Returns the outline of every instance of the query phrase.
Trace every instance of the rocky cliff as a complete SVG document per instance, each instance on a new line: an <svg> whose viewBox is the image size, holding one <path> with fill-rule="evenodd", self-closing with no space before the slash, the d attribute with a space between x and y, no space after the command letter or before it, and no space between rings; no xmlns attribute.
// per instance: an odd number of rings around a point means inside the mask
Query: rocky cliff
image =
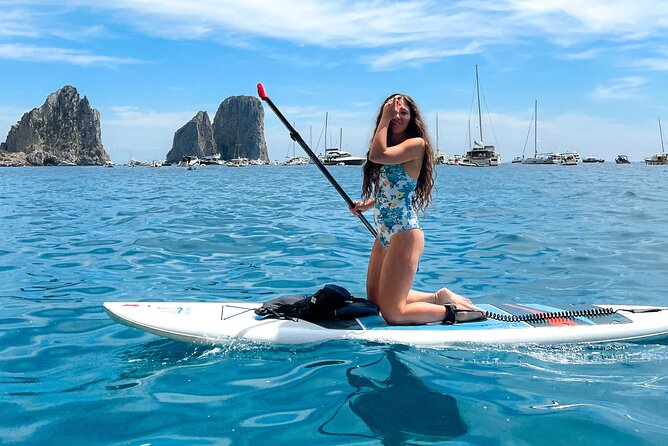
<svg viewBox="0 0 668 446"><path fill-rule="evenodd" d="M187 123L182 127L176 131L171 149L166 156L166 160L173 163L180 161L186 155L202 157L218 154L213 136L212 124L206 111L200 111Z"/></svg>
<svg viewBox="0 0 668 446"><path fill-rule="evenodd" d="M213 123L213 133L217 151L221 154L221 158L227 160L237 158L260 159L265 162L269 161L267 147L264 136L264 110L259 99L251 96L232 96L224 100L220 105L215 115Z"/></svg>
<svg viewBox="0 0 668 446"><path fill-rule="evenodd" d="M99 112L91 107L87 98L81 99L75 87L68 85L49 95L43 105L24 114L20 121L11 127L5 142L0 145L0 150L10 152L24 152L27 163L34 165L52 165L62 163L73 163L81 165L100 165L111 160L102 145Z"/></svg>

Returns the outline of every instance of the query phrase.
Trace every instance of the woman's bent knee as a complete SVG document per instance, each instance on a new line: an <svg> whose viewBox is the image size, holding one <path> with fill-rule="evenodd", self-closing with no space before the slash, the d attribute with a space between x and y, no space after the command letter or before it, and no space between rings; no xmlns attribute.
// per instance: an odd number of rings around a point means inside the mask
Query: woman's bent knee
<svg viewBox="0 0 668 446"><path fill-rule="evenodd" d="M402 325L404 320L403 312L397 309L385 309L384 311L381 306L381 314L384 320L390 325Z"/></svg>

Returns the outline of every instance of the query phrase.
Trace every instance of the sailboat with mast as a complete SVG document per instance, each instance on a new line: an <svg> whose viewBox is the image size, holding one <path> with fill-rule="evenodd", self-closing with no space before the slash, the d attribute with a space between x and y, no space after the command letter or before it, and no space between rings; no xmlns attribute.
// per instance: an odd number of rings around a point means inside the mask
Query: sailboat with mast
<svg viewBox="0 0 668 446"><path fill-rule="evenodd" d="M535 100L533 121L534 129L534 156L532 157L522 158L521 163L524 164L558 164L559 162L557 154L552 153L540 154L539 156L537 149L537 100ZM525 147L526 150L526 144Z"/></svg>
<svg viewBox="0 0 668 446"><path fill-rule="evenodd" d="M365 157L358 157L354 156L349 152L342 150L342 128L340 128L339 143L339 147L327 147L328 119L328 113L326 113L324 136L325 136L325 152L324 156L320 158L324 165L361 165L365 163L366 159Z"/></svg>
<svg viewBox="0 0 668 446"><path fill-rule="evenodd" d="M306 157L300 157L296 155L296 143L294 139L291 139L289 148L283 165L288 166L305 165L309 163L309 159ZM290 152L290 147L292 150L292 157L289 156ZM297 124L293 122L293 128Z"/></svg>
<svg viewBox="0 0 668 446"><path fill-rule="evenodd" d="M497 166L501 163L501 157L496 152L494 145L484 145L483 138L482 119L480 93L479 82L478 65L476 65L476 86L478 109L478 117L479 133L480 139L474 141L473 146L462 159L463 164L480 167Z"/></svg>
<svg viewBox="0 0 668 446"><path fill-rule="evenodd" d="M658 118L658 122L660 134L661 144L662 151L660 153L656 153L650 157L644 159L647 165L668 165L668 155L665 151L664 140L661 124L660 118Z"/></svg>
<svg viewBox="0 0 668 446"><path fill-rule="evenodd" d="M449 155L440 152L439 140L439 125L438 114L436 114L436 138L435 157L434 162L437 164L446 164L449 160Z"/></svg>

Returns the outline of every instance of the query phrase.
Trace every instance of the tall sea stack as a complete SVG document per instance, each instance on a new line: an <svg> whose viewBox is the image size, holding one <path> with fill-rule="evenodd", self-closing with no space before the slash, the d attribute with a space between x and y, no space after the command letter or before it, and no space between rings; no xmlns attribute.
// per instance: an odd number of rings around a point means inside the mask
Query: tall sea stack
<svg viewBox="0 0 668 446"><path fill-rule="evenodd" d="M217 151L221 154L221 158L227 160L238 158L259 159L265 162L269 162L267 147L264 136L264 110L259 99L251 96L233 96L226 98L220 105L213 120L213 133Z"/></svg>
<svg viewBox="0 0 668 446"><path fill-rule="evenodd" d="M0 150L13 153L23 152L27 163L33 165L56 165L62 163L74 163L80 165L101 165L111 160L102 145L99 112L91 107L87 98L81 99L75 87L68 85L49 95L43 105L24 114L20 121L11 127L5 142L0 145Z"/></svg>
<svg viewBox="0 0 668 446"><path fill-rule="evenodd" d="M217 152L213 136L211 121L206 111L199 111L193 118L175 133L173 141L173 145L166 157L166 161L173 163L180 161L183 156L196 156L200 158L215 155Z"/></svg>

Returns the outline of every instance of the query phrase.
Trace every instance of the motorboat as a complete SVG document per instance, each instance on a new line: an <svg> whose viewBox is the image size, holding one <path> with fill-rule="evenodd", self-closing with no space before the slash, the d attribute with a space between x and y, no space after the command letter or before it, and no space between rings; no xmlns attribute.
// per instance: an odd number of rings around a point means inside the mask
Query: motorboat
<svg viewBox="0 0 668 446"><path fill-rule="evenodd" d="M197 156L191 155L184 155L181 160L178 164L179 167L185 167L189 169L193 169L199 166L200 162L199 158Z"/></svg>
<svg viewBox="0 0 668 446"><path fill-rule="evenodd" d="M325 155L320 159L324 165L361 165L366 162L366 158L362 157L357 157L348 152L340 150L339 148L325 148Z"/></svg>
<svg viewBox="0 0 668 446"><path fill-rule="evenodd" d="M563 153L559 154L558 161L559 159L559 164L567 166L574 166L578 164L578 161L575 155L571 152L566 152L568 153Z"/></svg>
<svg viewBox="0 0 668 446"><path fill-rule="evenodd" d="M621 154L616 157L615 162L617 164L630 164L630 162L627 155Z"/></svg>
<svg viewBox="0 0 668 446"><path fill-rule="evenodd" d="M205 156L201 158L200 163L204 165L224 165L225 163L221 160L221 156L220 153L216 153L215 155L211 155Z"/></svg>
<svg viewBox="0 0 668 446"><path fill-rule="evenodd" d="M245 167L249 165L249 160L246 158L235 158L225 162L225 166L232 167Z"/></svg>
<svg viewBox="0 0 668 446"><path fill-rule="evenodd" d="M309 164L309 159L305 157L300 157L295 156L287 158L286 159L283 163L283 165L287 166L291 166L304 165Z"/></svg>
<svg viewBox="0 0 668 446"><path fill-rule="evenodd" d="M559 153L559 154L562 159L566 159L566 158L575 160L576 165L577 164L583 161L582 160L582 159L579 152L575 150L569 150L571 151L563 152Z"/></svg>
<svg viewBox="0 0 668 446"><path fill-rule="evenodd" d="M448 165L459 165L462 161L462 156L458 154L456 155L454 155L454 157L447 160L445 164Z"/></svg>

